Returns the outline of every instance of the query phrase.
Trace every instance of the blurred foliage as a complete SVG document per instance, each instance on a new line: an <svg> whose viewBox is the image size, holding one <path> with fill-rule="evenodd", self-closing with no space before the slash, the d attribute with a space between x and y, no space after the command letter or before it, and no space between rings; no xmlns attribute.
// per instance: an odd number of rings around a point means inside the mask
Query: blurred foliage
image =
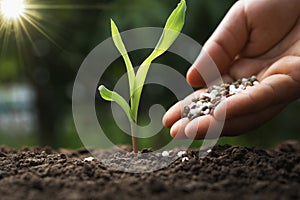
<svg viewBox="0 0 300 200"><path fill-rule="evenodd" d="M37 127L32 134L27 136L14 134L0 133L0 145L7 145L17 147L24 145L50 145L54 147L77 148L82 146L74 126L71 109L71 99L73 82L77 72L85 56L97 45L110 36L110 18L114 19L121 31L139 27L163 27L165 21L178 2L171 0L162 1L158 0L57 0L43 1L34 0L30 1L45 5L60 5L61 9L50 9L33 10L40 28L38 30L29 24L25 23L31 38L30 40L23 31L21 34L22 42L14 37L13 29L6 39L0 35L0 84L27 83L32 85L36 93ZM237 137L220 139L219 143L227 143L231 144L270 147L283 140L290 139L300 139L298 120L300 105L299 100L291 105L277 117L260 128L247 134ZM222 1L218 0L187 0L188 7L185 27L183 32L201 44L205 42L220 22L235 0ZM114 142L119 144L130 143L130 137L121 131L111 119L110 104L102 100L97 93L96 98L96 110L102 109L107 114L102 118L98 111L101 123L109 133L108 137ZM142 98L141 112L147 112L150 105L157 103L161 104L168 108L177 101L175 97L168 89L149 86L145 88ZM125 72L121 58L116 60L100 79L106 81L108 85L113 86L116 82ZM191 64L171 53L167 53L156 61L171 66L184 75ZM151 147L158 148L170 140L169 130L164 128L159 134L148 139L140 139L141 147ZM130 55L135 65L139 64L149 52L148 50L131 52ZM148 116L141 116L142 121L147 124ZM199 146L202 141L194 141L194 147Z"/></svg>

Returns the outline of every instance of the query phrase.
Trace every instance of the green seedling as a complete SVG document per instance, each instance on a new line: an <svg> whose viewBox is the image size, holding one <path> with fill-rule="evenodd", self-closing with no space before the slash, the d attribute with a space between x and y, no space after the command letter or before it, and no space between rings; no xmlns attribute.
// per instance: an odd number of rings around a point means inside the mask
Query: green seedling
<svg viewBox="0 0 300 200"><path fill-rule="evenodd" d="M130 104L121 96L117 93L108 89L103 85L99 86L99 91L102 98L108 101L114 101L123 109L127 116L130 122L131 126L132 145L134 153L138 153L138 147L136 131L139 104L145 80L150 66L153 61L154 60L165 52L173 43L176 39L180 33L184 24L185 18L186 4L185 0L181 0L175 9L168 18L161 36L155 48L149 56L143 61L138 70L136 74L135 74L132 63L130 59L117 27L113 20L111 20L111 32L113 41L116 47L122 56L125 63L128 76L129 85L130 93Z"/></svg>

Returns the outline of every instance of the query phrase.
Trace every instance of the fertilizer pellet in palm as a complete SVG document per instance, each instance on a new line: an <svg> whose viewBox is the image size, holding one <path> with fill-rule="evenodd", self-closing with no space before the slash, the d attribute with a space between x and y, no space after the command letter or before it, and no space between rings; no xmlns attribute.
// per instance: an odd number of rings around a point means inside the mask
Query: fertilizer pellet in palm
<svg viewBox="0 0 300 200"><path fill-rule="evenodd" d="M199 94L199 96L193 99L191 103L187 106L184 107L183 115L182 118L188 117L191 121L192 120L200 116L206 115L210 114L215 107L223 100L228 97L240 93L244 90L255 85L259 84L257 77L253 75L252 77L239 79L237 81L224 83L217 85L215 85L207 89L203 92Z"/></svg>

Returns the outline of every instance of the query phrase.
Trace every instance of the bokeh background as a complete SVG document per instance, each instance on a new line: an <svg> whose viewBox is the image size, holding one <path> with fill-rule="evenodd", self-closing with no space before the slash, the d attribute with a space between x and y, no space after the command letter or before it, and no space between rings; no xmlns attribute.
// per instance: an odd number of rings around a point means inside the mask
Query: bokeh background
<svg viewBox="0 0 300 200"><path fill-rule="evenodd" d="M37 8L31 10L33 24L24 20L24 25L27 31L19 30L15 27L2 28L5 22L1 18L0 41L0 144L18 148L22 146L47 145L57 148L81 148L82 144L76 132L72 116L71 104L72 89L76 74L86 55L97 45L110 36L110 18L114 19L121 31L141 27L163 27L168 16L179 2L175 0L53 0L46 1L32 0L28 3L41 5ZM300 101L298 100L290 105L279 115L263 126L242 136L221 138L219 143L253 146L271 147L286 139L300 139L299 117L300 113ZM201 44L205 42L212 33L226 13L235 1L231 0L224 1L216 0L187 0L188 7L186 21L183 32ZM147 115L143 115L153 103L159 103L168 108L177 101L174 95L166 89L155 85L147 85L143 94L140 119L142 124L148 123ZM130 144L130 138L117 127L111 116L110 103L104 101L96 94L96 107L99 115L104 116L101 123L109 138L117 144ZM126 71L121 58L116 60L99 80L103 82L111 88ZM184 75L189 67L189 63L171 53L167 53L156 61L171 66ZM168 129L163 129L157 136L140 140L140 147L158 147L171 140ZM139 65L151 50L138 50L130 54L134 64ZM193 145L197 146L202 142L197 140Z"/></svg>

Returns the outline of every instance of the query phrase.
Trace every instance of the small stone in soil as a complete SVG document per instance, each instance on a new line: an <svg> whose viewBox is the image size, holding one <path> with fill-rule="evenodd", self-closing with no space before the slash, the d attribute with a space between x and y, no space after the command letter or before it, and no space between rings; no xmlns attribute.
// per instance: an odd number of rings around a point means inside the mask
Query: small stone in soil
<svg viewBox="0 0 300 200"><path fill-rule="evenodd" d="M186 154L186 151L179 151L177 154L178 157L182 157L182 155Z"/></svg>
<svg viewBox="0 0 300 200"><path fill-rule="evenodd" d="M188 161L190 159L187 157L183 157L182 160L182 162Z"/></svg>
<svg viewBox="0 0 300 200"><path fill-rule="evenodd" d="M94 157L88 157L83 159L85 160L83 161L93 161L94 159Z"/></svg>
<svg viewBox="0 0 300 200"><path fill-rule="evenodd" d="M165 157L169 156L169 152L167 151L163 151L162 154L163 157Z"/></svg>

